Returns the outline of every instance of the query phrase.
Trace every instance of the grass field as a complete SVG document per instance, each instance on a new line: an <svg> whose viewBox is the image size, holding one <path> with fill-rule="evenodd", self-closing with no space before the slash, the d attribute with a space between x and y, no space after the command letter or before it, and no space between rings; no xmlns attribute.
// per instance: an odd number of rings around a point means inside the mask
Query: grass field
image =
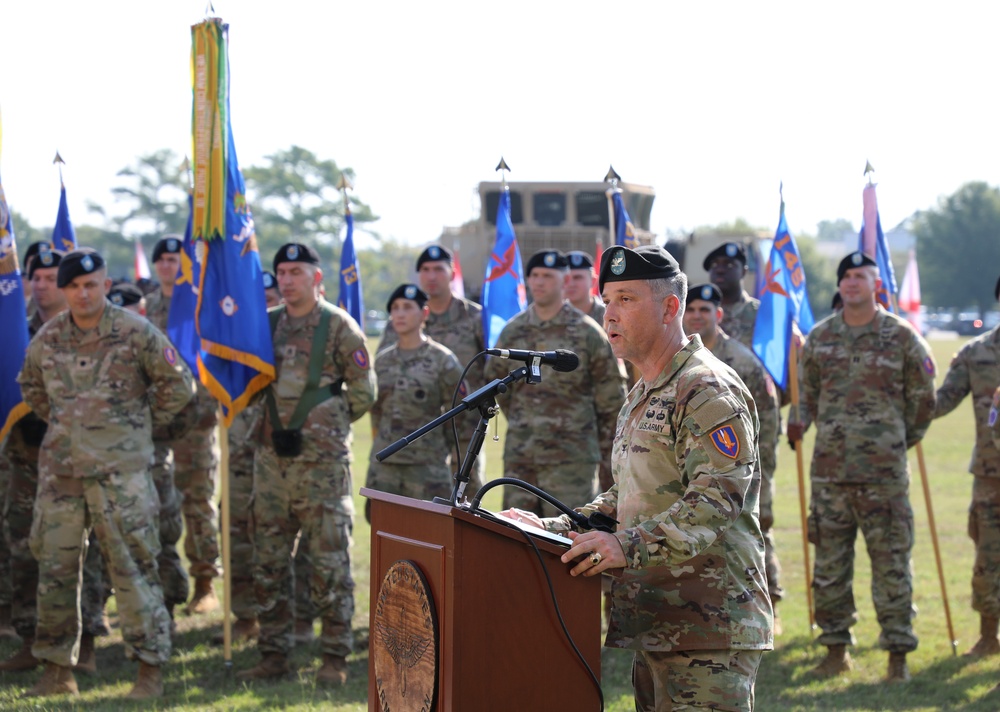
<svg viewBox="0 0 1000 712"><path fill-rule="evenodd" d="M1000 693L992 689L1000 680L1000 658L975 662L952 655L929 528L927 511L914 451L910 451L913 474L911 497L918 527L914 552L915 602L920 612L915 624L921 647L908 658L913 681L892 687L881 684L888 656L875 647L879 631L870 599L870 564L860 541L856 563L855 594L861 620L856 627L855 670L850 676L826 681L809 679L808 672L825 650L814 643L807 613L795 454L783 443L779 459L776 534L787 596L779 608L784 628L773 652L766 654L757 682L757 710L901 711L962 710L989 712L1000 710ZM76 700L29 702L18 699L41 673L0 673L0 710L112 710L145 708L183 710L244 710L267 709L354 711L367 709L367 640L369 587L369 528L360 515L355 528L354 569L357 586L355 624L361 645L350 661L350 680L347 687L330 692L315 688L312 679L320 659L317 645L298 648L292 658L300 673L297 680L249 686L238 684L224 664L221 649L209 645L210 634L220 627L221 615L180 619L174 655L166 671L166 697L155 704L128 704L121 700L135 678L135 664L124 661L120 632L98 641L98 675L78 678L82 696ZM969 606L973 546L966 533L966 515L972 481L967 469L973 434L971 406L967 400L957 411L933 425L923 445L952 616L959 654L973 644L978 635L978 618ZM604 649L602 676L607 710L622 712L634 710L629 679L630 654ZM362 485L371 443L367 418L355 428L355 492ZM942 373L963 339L937 339L930 341ZM498 477L503 443L492 442L492 427L486 445L490 477ZM233 670L250 666L258 659L252 645L234 648ZM498 509L499 490L492 491L485 506ZM4 658L17 648L7 641L0 646ZM804 457L808 468L812 436L807 435Z"/></svg>

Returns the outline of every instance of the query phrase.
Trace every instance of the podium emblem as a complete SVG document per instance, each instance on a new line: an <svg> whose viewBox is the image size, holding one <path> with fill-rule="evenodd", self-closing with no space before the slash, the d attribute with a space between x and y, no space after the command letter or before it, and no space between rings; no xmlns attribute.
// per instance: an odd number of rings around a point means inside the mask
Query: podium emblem
<svg viewBox="0 0 1000 712"><path fill-rule="evenodd" d="M434 707L437 677L438 641L437 621L431 592L425 577L414 562L401 559L390 566L383 579L379 590L371 636L379 709L383 712L430 712Z"/></svg>

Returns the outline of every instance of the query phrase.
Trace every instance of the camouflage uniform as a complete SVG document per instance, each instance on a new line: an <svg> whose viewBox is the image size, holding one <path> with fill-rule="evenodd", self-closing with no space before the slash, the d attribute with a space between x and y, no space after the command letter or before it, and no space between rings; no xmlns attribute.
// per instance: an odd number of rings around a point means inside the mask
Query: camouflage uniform
<svg viewBox="0 0 1000 712"><path fill-rule="evenodd" d="M913 541L913 515L908 496L909 474L906 451L924 436L934 413L934 365L928 345L907 322L879 308L870 325L848 327L839 312L816 324L803 347L801 369L803 418L818 424L811 471L812 497L808 535L816 550L813 586L815 593L816 621L823 631L817 642L826 646L854 644L851 627L857 618L852 589L854 549L858 528L863 532L872 566L872 595L881 628L880 647L893 653L907 653L918 646L913 627L911 552Z"/></svg>
<svg viewBox="0 0 1000 712"><path fill-rule="evenodd" d="M758 445L761 474L760 503L760 520L765 542L765 562L769 594L772 602L781 601L784 592L780 585L780 566L771 533L773 517L774 476L776 465L779 430L779 400L775 385L760 361L751 350L726 334L719 332L711 352L721 361L732 368L740 377L754 398L760 424Z"/></svg>
<svg viewBox="0 0 1000 712"><path fill-rule="evenodd" d="M321 641L323 654L346 657L352 650L353 581L350 568L350 549L354 510L350 467L351 423L368 411L375 399L377 385L362 331L346 312L325 302L303 317L292 318L282 309L273 335L277 380L271 385L281 423L286 426L306 387L314 338L322 309L333 310L319 387L330 387L342 379L345 389L312 409L302 427L301 453L293 457L278 457L272 442L272 431L276 426L267 414L254 457L254 482L251 529L254 543L255 579L260 627L258 647L262 653L288 654L291 648L291 614L289 601L290 555L299 530L310 539L312 571L310 588L317 615L324 620Z"/></svg>
<svg viewBox="0 0 1000 712"><path fill-rule="evenodd" d="M0 531L0 608L8 608L12 606L12 553L8 538ZM11 476L11 464L6 456L0 451L0 493L7 493ZM6 505L0 513L0 524L5 532L7 528L7 516Z"/></svg>
<svg viewBox="0 0 1000 712"><path fill-rule="evenodd" d="M371 419L374 436L366 487L419 499L430 499L436 496L449 497L453 488L449 459L448 435L451 423L444 423L380 463L375 458L375 454L408 433L435 419L451 407L452 397L461 380L462 366L451 351L429 338L415 349L403 350L396 344L377 353L375 366L379 395L371 410ZM464 386L459 393L464 398Z"/></svg>
<svg viewBox="0 0 1000 712"><path fill-rule="evenodd" d="M719 325L727 334L751 350L757 313L760 306L760 301L751 297L744 289L738 301L732 304L722 304L723 311L723 317Z"/></svg>
<svg viewBox="0 0 1000 712"><path fill-rule="evenodd" d="M181 494L181 509L187 532L184 543L185 554L188 558L190 575L195 578L212 578L220 575L218 534L217 529L218 511L214 501L220 453L217 432L217 404L205 387L198 381L197 402L200 415L196 426L187 433L182 441L164 443L173 453L173 482ZM165 334L166 332L171 300L158 289L147 296L147 318ZM163 478L163 469L156 468L162 477L157 486L158 490L168 490L169 486ZM159 449L157 454L161 457L165 450Z"/></svg>
<svg viewBox="0 0 1000 712"><path fill-rule="evenodd" d="M485 350L482 319L482 307L468 300L453 296L447 310L439 315L431 311L424 325L424 333L439 344L452 351L464 369L479 353ZM478 410L459 415L455 420L459 435L460 451L461 458L456 460L453 456L454 470L458 471L467 451L471 437L479 423ZM471 473L471 479L465 493L470 497L485 483L485 455L481 452ZM481 360L471 366L465 380L470 393L485 385L483 361ZM398 339L390 321L386 327L379 346L380 351L395 343ZM454 448L454 442L450 426L446 426L447 442Z"/></svg>
<svg viewBox="0 0 1000 712"><path fill-rule="evenodd" d="M969 512L968 531L977 548L972 579L972 608L990 619L1000 617L1000 452L992 440L989 415L995 389L1000 380L1000 326L989 332L970 340L954 357L942 384L938 389L935 417L940 417L954 410L965 397L971 393L976 425L976 437L969 469L974 476L972 499Z"/></svg>
<svg viewBox="0 0 1000 712"><path fill-rule="evenodd" d="M32 340L19 379L25 401L49 426L40 450L38 491L31 531L31 551L39 561L38 620L33 656L64 666L75 665L79 651L80 621L78 612L82 558L87 547L86 530L94 527L115 588L127 656L156 666L165 663L170 654L170 620L164 604L156 563L158 551L158 500L149 471L153 451L152 428L168 425L190 400L195 389L191 375L163 334L141 317L107 303L96 327L84 332L75 327L68 311L53 317Z"/></svg>
<svg viewBox="0 0 1000 712"><path fill-rule="evenodd" d="M609 461L616 417L625 397L625 377L603 329L568 303L564 303L552 319L541 322L533 305L511 319L501 332L495 347L527 349L538 351L567 349L579 355L580 366L572 372L562 373L543 366L541 383L531 384L519 381L498 399L508 419L504 456L505 476L518 478L539 487L565 504L589 501L597 494L599 465ZM507 486L502 505L552 515L556 510L525 490ZM503 378L512 368L512 363L492 356L487 365L487 378Z"/></svg>
<svg viewBox="0 0 1000 712"><path fill-rule="evenodd" d="M594 320L598 325L603 327L603 321L606 308L600 296L592 295L590 306L586 311L580 310L585 314Z"/></svg>
<svg viewBox="0 0 1000 712"><path fill-rule="evenodd" d="M762 651L773 648L772 613L764 571L764 543L757 519L760 476L755 445L758 425L753 398L735 373L707 351L696 334L652 383L639 382L629 394L618 418L612 461L615 486L579 511L587 515L596 509L620 521L618 536L627 562L625 569L612 571L613 604L605 646L636 650L633 672L637 710L654 710L655 693L668 696L676 709L692 707L732 710L752 709L753 684ZM549 530L567 530L568 517L544 521Z"/></svg>
<svg viewBox="0 0 1000 712"><path fill-rule="evenodd" d="M256 619L257 609L253 572L253 542L249 531L251 499L253 484L253 464L256 445L252 427L258 416L258 408L251 407L243 410L236 415L228 431L229 449L230 565L231 575L231 610L237 618L245 620Z"/></svg>

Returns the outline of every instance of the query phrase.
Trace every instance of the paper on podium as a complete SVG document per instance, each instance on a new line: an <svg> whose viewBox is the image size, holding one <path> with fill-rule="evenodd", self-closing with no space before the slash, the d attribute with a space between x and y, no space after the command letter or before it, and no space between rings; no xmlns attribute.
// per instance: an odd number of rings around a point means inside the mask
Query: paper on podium
<svg viewBox="0 0 1000 712"><path fill-rule="evenodd" d="M572 545L572 539L557 533L551 532L528 523L507 518L480 507L477 513L505 524L518 528L534 537L552 542L560 546L569 547Z"/></svg>

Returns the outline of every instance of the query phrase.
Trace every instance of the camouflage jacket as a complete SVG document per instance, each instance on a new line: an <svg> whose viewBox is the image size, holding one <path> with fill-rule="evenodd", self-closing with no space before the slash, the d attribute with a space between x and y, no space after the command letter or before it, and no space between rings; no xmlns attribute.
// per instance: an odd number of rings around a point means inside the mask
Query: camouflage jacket
<svg viewBox="0 0 1000 712"><path fill-rule="evenodd" d="M163 296L162 288L158 287L146 296L146 318L165 334L167 333L167 326L172 298Z"/></svg>
<svg viewBox="0 0 1000 712"><path fill-rule="evenodd" d="M962 347L952 360L943 383L937 390L935 417L940 417L954 410L968 394L972 393L972 402L976 426L976 436L969 471L979 477L1000 477L1000 454L993 442L988 421L994 392L1000 381L1000 326L971 340Z"/></svg>
<svg viewBox="0 0 1000 712"><path fill-rule="evenodd" d="M374 437L371 454L372 460L377 452L436 418L451 407L452 397L461 380L462 367L451 351L429 338L416 349L402 350L397 343L379 352L376 357L375 367L378 385L378 397L370 412ZM391 456L386 462L392 464L445 463L453 447L451 423L444 423ZM465 396L464 385L460 390L459 400Z"/></svg>
<svg viewBox="0 0 1000 712"><path fill-rule="evenodd" d="M759 421L759 457L762 475L767 481L773 476L776 465L776 452L779 434L779 408L778 393L773 381L761 362L750 349L723 332L716 335L715 345L711 350L714 356L733 369L744 383L751 394L756 408Z"/></svg>
<svg viewBox="0 0 1000 712"><path fill-rule="evenodd" d="M872 323L858 327L848 327L839 312L816 324L803 346L800 373L802 413L806 422L814 421L817 428L811 475L812 481L844 483L889 483L909 478L906 451L923 438L933 417L935 405L934 378L935 365L928 345L905 320L878 308Z"/></svg>
<svg viewBox="0 0 1000 712"><path fill-rule="evenodd" d="M629 394L619 416L612 460L614 486L580 511L601 511L619 520L617 536L625 552L626 568L614 572L612 587L613 603L606 644L611 647L665 651L720 649L771 649L773 616L764 570L764 543L757 516L760 476L755 445L758 424L751 396L736 374L702 346L699 336L694 336L651 384L640 380ZM548 529L568 529L568 517L544 520Z"/></svg>
<svg viewBox="0 0 1000 712"><path fill-rule="evenodd" d="M351 460L351 423L365 414L375 401L377 388L364 335L357 324L346 311L327 303L325 307L335 312L330 323L319 387L327 387L342 379L344 386L343 390L312 409L302 427L302 450L299 456L303 461ZM321 308L318 303L309 314L296 318L290 317L283 307L273 308L282 310L273 335L276 375L276 380L270 387L273 391L281 424L269 423L271 428L283 428L287 426L305 389L309 374L309 364L315 332L320 322ZM268 408L265 402L261 409L267 414Z"/></svg>
<svg viewBox="0 0 1000 712"><path fill-rule="evenodd" d="M424 326L424 333L439 344L452 351L464 369L475 356L485 350L482 319L482 307L470 301L453 296L448 309L439 315L431 312ZM471 367L466 377L466 382L471 392L485 384L483 362L481 361ZM379 350L384 349L398 341L390 321L386 327L379 345Z"/></svg>
<svg viewBox="0 0 1000 712"><path fill-rule="evenodd" d="M148 468L153 454L152 432L155 427L167 427L193 397L194 383L190 371L163 334L142 317L107 303L97 327L85 332L76 327L67 310L48 321L30 343L23 368L18 378L26 404L49 425L41 449L39 468L63 477L99 477L117 472L139 472Z"/></svg>
<svg viewBox="0 0 1000 712"><path fill-rule="evenodd" d="M581 310L586 315L593 319L597 324L603 328L603 321L606 308L601 298L592 294L590 308L585 311Z"/></svg>
<svg viewBox="0 0 1000 712"><path fill-rule="evenodd" d="M507 468L513 463L597 463L610 458L610 450L617 414L625 398L625 375L613 353L607 335L595 322L565 302L555 317L548 321L540 321L533 305L515 316L506 324L497 341L496 348L513 348L538 351L565 349L576 352L581 362L575 371L562 373L543 366L541 383L531 384L519 381L498 399L508 421L504 457ZM487 365L487 379L501 378L520 364L490 356Z"/></svg>
<svg viewBox="0 0 1000 712"><path fill-rule="evenodd" d="M727 334L751 350L756 318L760 305L760 301L749 296L747 292L743 291L739 301L730 305L723 304L723 318L719 325Z"/></svg>
<svg viewBox="0 0 1000 712"><path fill-rule="evenodd" d="M990 429L994 447L1000 450L1000 386L995 391L993 396L992 405L990 409L987 422Z"/></svg>

